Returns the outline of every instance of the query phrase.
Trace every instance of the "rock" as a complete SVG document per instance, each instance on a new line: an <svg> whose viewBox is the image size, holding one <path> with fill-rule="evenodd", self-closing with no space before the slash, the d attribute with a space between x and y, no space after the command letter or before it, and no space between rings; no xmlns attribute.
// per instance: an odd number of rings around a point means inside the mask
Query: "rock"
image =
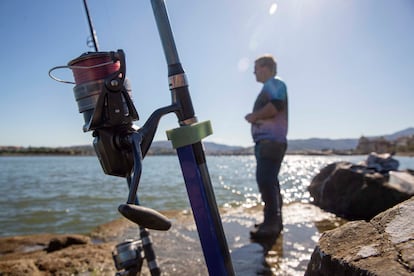
<svg viewBox="0 0 414 276"><path fill-rule="evenodd" d="M370 222L362 221L355 221L349 222L336 229L325 232L321 237L313 253L305 274L309 276L338 275L413 275L414 271L414 218L412 215L414 212L414 197L376 216Z"/></svg>
<svg viewBox="0 0 414 276"><path fill-rule="evenodd" d="M112 260L111 252L115 243L108 243L92 244L90 237L81 235L49 234L38 234L38 235L7 237L0 238L0 275L72 275L87 271L102 275L114 275L115 271Z"/></svg>
<svg viewBox="0 0 414 276"><path fill-rule="evenodd" d="M49 253L55 251L77 244L86 244L90 243L90 238L88 237L83 236L79 235L70 235L68 236L64 235L66 236L57 237L53 238L49 243L46 249L45 250Z"/></svg>
<svg viewBox="0 0 414 276"><path fill-rule="evenodd" d="M388 174L384 174L362 165L357 165L347 162L336 162L324 167L312 180L308 189L314 200L313 203L323 209L349 220L354 220L363 219L368 220L380 213L413 196L409 191L403 191L388 184Z"/></svg>
<svg viewBox="0 0 414 276"><path fill-rule="evenodd" d="M414 171L410 170L406 170L408 171L390 171L389 173L389 177L388 186L400 191L404 193L407 193L411 195L414 195Z"/></svg>

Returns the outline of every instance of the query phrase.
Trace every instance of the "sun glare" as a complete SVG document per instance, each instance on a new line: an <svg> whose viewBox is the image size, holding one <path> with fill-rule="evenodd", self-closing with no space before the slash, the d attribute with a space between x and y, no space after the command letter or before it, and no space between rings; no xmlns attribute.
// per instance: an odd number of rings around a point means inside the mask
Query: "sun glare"
<svg viewBox="0 0 414 276"><path fill-rule="evenodd" d="M274 3L270 6L269 10L269 14L272 15L276 13L277 9L277 7L278 7L276 3Z"/></svg>

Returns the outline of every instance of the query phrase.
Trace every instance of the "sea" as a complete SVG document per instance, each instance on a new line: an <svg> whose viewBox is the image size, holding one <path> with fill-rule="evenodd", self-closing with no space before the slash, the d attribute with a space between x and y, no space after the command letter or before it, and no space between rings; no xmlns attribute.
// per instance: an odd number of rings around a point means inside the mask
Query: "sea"
<svg viewBox="0 0 414 276"><path fill-rule="evenodd" d="M96 156L0 156L0 237L44 233L88 233L98 226L121 217L117 210L120 204L126 203L128 195L128 186L125 178L105 175ZM169 210L190 210L189 201L177 156L147 156L142 162L142 173L138 190L140 204L160 211ZM218 207L244 206L249 207L261 203L255 180L255 156L207 156L207 164ZM347 161L357 164L365 160L367 156L327 156L287 155L283 162L279 178L285 203L299 202L310 203L312 199L307 189L312 179L322 168L331 163L339 161ZM414 169L414 157L394 156L400 163L399 170Z"/></svg>

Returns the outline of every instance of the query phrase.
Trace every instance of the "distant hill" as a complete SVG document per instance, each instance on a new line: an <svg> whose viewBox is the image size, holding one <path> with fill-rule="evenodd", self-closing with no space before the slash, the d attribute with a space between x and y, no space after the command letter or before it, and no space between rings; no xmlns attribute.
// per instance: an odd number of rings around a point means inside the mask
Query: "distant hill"
<svg viewBox="0 0 414 276"><path fill-rule="evenodd" d="M288 141L288 152L319 151L328 150L345 151L354 150L358 144L359 138L339 139L310 138L308 139L293 139ZM247 147L231 146L209 142L203 142L206 154L249 154L253 153L252 147ZM383 137L388 140L393 141L400 137L414 135L414 127L412 127L387 135L366 137L370 139L381 137ZM151 146L150 152L154 154L167 149L172 151L172 147L170 141L155 141Z"/></svg>
<svg viewBox="0 0 414 276"><path fill-rule="evenodd" d="M219 154L223 155L228 154L248 154L252 153L251 149L238 146L232 146L210 142L203 142L204 149L206 154ZM171 141L154 141L151 145L148 154L171 154L176 152L172 147Z"/></svg>
<svg viewBox="0 0 414 276"><path fill-rule="evenodd" d="M318 150L330 149L335 150L346 150L355 149L358 143L359 138L352 139L333 139L313 138L308 139L297 139L289 140L288 149L289 151ZM396 132L392 134L376 136L367 137L365 138L371 139L375 138L384 137L386 140L393 141L401 137L414 135L414 126L406 129Z"/></svg>
<svg viewBox="0 0 414 276"><path fill-rule="evenodd" d="M328 149L337 150L347 150L354 149L358 143L358 139L333 139L313 138L308 139L304 139L290 140L288 142L288 151L318 150L317 151Z"/></svg>
<svg viewBox="0 0 414 276"><path fill-rule="evenodd" d="M289 140L288 147L288 153L315 153L327 150L332 150L338 152L351 152L358 144L359 138L338 139L310 138L308 139L295 139ZM95 155L92 145L81 145L81 146L50 148L41 147L39 148L29 148L10 146L0 146L0 155L17 154L50 154L54 155L58 154L65 155ZM210 142L203 142L206 155L238 155L253 154L253 147L232 146ZM164 155L175 154L175 152L170 141L154 141L151 146L148 152L149 155ZM365 137L369 139L383 137L387 140L394 141L399 138L414 135L414 126L388 135Z"/></svg>
<svg viewBox="0 0 414 276"><path fill-rule="evenodd" d="M392 141L394 141L399 138L402 137L414 135L414 127L411 127L394 133L393 134L385 135L381 136L383 137L387 140Z"/></svg>

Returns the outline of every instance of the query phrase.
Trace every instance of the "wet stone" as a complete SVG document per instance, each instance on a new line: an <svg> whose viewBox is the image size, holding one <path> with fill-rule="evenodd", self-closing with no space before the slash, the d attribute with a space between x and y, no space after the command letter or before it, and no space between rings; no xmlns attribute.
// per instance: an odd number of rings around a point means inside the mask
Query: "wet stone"
<svg viewBox="0 0 414 276"><path fill-rule="evenodd" d="M414 253L414 223L412 215L414 211L414 198L410 199L376 216L370 221L353 221L346 224L333 230L325 232L320 239L318 244L313 254L305 275L315 275L319 276L326 275L413 275Z"/></svg>
<svg viewBox="0 0 414 276"><path fill-rule="evenodd" d="M337 227L346 222L310 204L292 203L283 207L284 229L280 236L271 244L252 242L249 237L249 231L253 228L254 224L262 221L262 206L248 208L238 207L224 209L220 211L234 269L237 275L303 275L305 271L313 250L317 244L321 232ZM124 219L120 219L100 226L88 236L76 235L56 235L50 234L19 237L0 238L0 274L5 275L112 275L116 273L111 253L116 244L128 239L137 239L139 235L137 226ZM198 235L191 212L187 211L169 211L162 213L172 220L172 228L168 231L150 231L150 236L162 275L208 275ZM49 253L45 250L50 244L52 240L57 238L61 239L62 248ZM83 243L68 243L64 240L71 236L76 236L89 242ZM146 261L144 260L141 275L150 275ZM30 246L37 246L38 250L25 252L21 249Z"/></svg>

